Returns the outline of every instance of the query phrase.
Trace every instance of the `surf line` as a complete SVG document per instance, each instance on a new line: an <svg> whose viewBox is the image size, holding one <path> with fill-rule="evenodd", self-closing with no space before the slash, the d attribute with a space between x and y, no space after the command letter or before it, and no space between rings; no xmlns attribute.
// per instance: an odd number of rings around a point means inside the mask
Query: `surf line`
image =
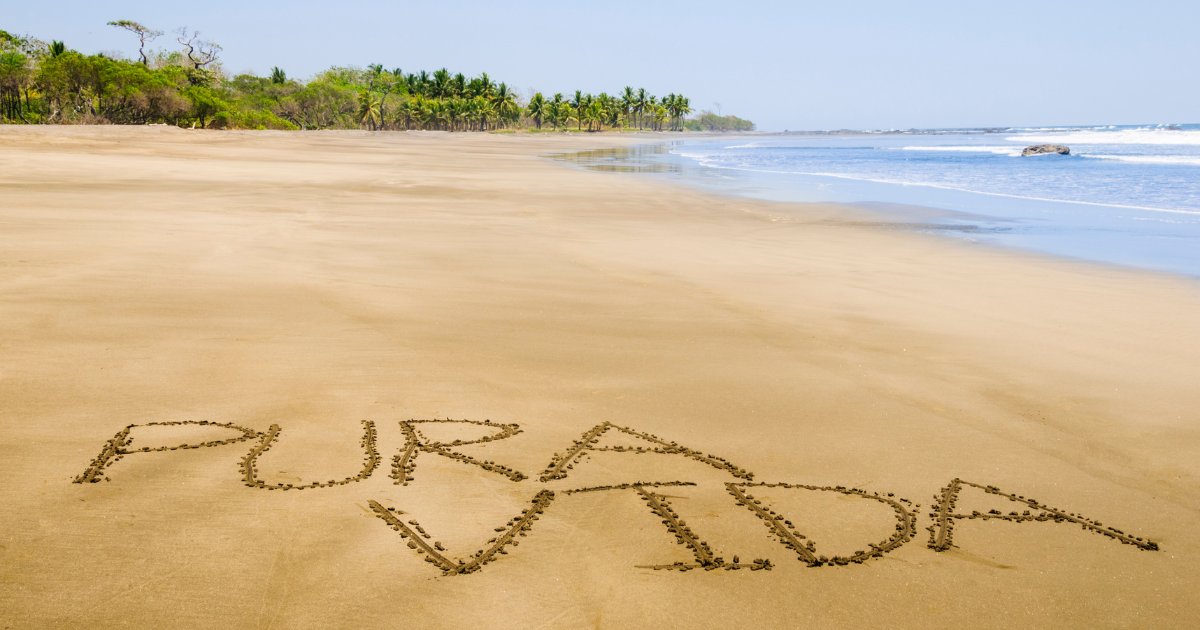
<svg viewBox="0 0 1200 630"><path fill-rule="evenodd" d="M406 486L417 480L417 454L426 452L506 479L511 483L562 484L576 467L588 463L592 453L602 452L640 456L675 456L703 464L731 477L720 489L733 498L730 509L745 508L766 525L766 534L808 567L839 566L865 563L902 547L915 537L920 504L886 493L842 486L755 482L753 473L724 459L639 430L605 422L590 428L553 456L535 482L531 476L501 463L458 452L463 447L512 438L522 432L516 423L445 419L400 421L404 442L394 457L391 476L395 485ZM378 451L375 422L363 420L363 467L355 476L305 483L272 483L259 479L258 460L281 439L282 429L276 424L261 432L234 424L205 421L156 422L126 425L102 445L100 453L73 482L77 484L112 482L112 467L126 456L170 451L202 449L252 441L252 449L238 462L239 476L247 488L280 491L327 489L362 482L370 478L383 460ZM952 549L955 529L968 520L1069 524L1143 551L1159 551L1158 543L1095 520L991 485L955 478L933 496L927 548L938 553ZM817 544L786 516L783 505L774 504L785 491L830 492L876 501L893 511L895 527L888 537L847 555L821 555ZM724 559L679 512L680 498L661 493L667 487L706 492L705 485L686 480L636 481L558 490L565 497L581 493L632 492L691 555L694 561L641 565L636 568L659 570L771 570L776 566L770 559L756 558L746 563L737 555ZM545 487L537 492L530 506L495 530L497 534L466 560L457 559L413 518L401 519L404 512L375 500L369 501L372 512L405 540L408 548L448 576L474 573L518 547L559 495ZM172 446L134 447L140 433L159 427L188 425L231 432L228 438ZM955 511L959 497L963 491L978 492L1008 501L1008 513L994 507L985 513L975 510L968 514ZM460 429L480 427L490 433L475 439L433 440L421 429L446 425ZM736 540L715 547L727 548L763 535L763 531L739 533Z"/></svg>

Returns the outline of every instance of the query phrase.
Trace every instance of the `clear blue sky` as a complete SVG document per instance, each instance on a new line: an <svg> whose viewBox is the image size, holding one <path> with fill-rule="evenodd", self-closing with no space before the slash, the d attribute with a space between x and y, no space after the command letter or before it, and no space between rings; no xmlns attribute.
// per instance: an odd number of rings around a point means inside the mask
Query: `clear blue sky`
<svg viewBox="0 0 1200 630"><path fill-rule="evenodd" d="M715 108L754 120L763 130L1200 122L1200 2L1145 0L1139 2L1022 0L1000 2L843 0L816 2L608 0L595 3L446 0L435 2L269 2L217 0L202 3L62 0L47 6L28 2L0 10L0 28L49 40L60 39L79 51L119 50L134 57L137 45L131 35L104 22L128 18L168 32L183 24L222 44L228 71L265 73L274 64L300 78L332 65L382 64L411 71L444 67L472 75L483 71L522 90L618 92L624 85L687 94L695 108ZM165 36L158 46L174 45Z"/></svg>

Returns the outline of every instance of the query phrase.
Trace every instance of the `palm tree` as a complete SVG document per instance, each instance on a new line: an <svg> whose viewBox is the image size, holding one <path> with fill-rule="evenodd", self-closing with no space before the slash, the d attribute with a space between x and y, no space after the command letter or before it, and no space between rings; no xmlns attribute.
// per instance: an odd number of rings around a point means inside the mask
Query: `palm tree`
<svg viewBox="0 0 1200 630"><path fill-rule="evenodd" d="M622 111L623 106L620 101L615 101L607 112L608 118L607 122L611 128L618 129L622 127L622 122L624 118Z"/></svg>
<svg viewBox="0 0 1200 630"><path fill-rule="evenodd" d="M449 113L444 100L433 100L429 102L429 121L433 123L438 127L445 130L449 126L450 118Z"/></svg>
<svg viewBox="0 0 1200 630"><path fill-rule="evenodd" d="M633 104L638 120L638 130L642 129L642 125L643 115L647 108L648 104L647 94L645 88L639 88L636 94Z"/></svg>
<svg viewBox="0 0 1200 630"><path fill-rule="evenodd" d="M485 71L478 76L479 86L479 90L476 95L489 99L491 98L495 88L495 86Z"/></svg>
<svg viewBox="0 0 1200 630"><path fill-rule="evenodd" d="M589 125L589 131L599 131L605 119L605 109L600 99L592 101L585 109L580 118L585 118Z"/></svg>
<svg viewBox="0 0 1200 630"><path fill-rule="evenodd" d="M358 113L359 123L367 125L373 132L381 118L381 101L377 98L368 90L363 89L359 94L358 100L359 106Z"/></svg>
<svg viewBox="0 0 1200 630"><path fill-rule="evenodd" d="M271 84L284 84L287 80L286 73L277 66L272 68L270 75Z"/></svg>
<svg viewBox="0 0 1200 630"><path fill-rule="evenodd" d="M418 96L403 102L397 109L396 116L396 122L404 126L405 129L410 129L415 120L414 112L416 108L416 99Z"/></svg>
<svg viewBox="0 0 1200 630"><path fill-rule="evenodd" d="M681 94L677 99L677 114L679 121L679 130L684 131L684 118L694 110L690 106L690 99L683 97Z"/></svg>
<svg viewBox="0 0 1200 630"><path fill-rule="evenodd" d="M432 87L430 95L436 98L443 99L448 96L451 88L451 75L445 67L434 72L432 76Z"/></svg>
<svg viewBox="0 0 1200 630"><path fill-rule="evenodd" d="M574 120L578 120L575 114L575 110L566 102L560 102L557 107L557 118L563 126L569 127L570 122Z"/></svg>
<svg viewBox="0 0 1200 630"><path fill-rule="evenodd" d="M564 102L562 93L556 93L552 98L549 104L548 111L548 115L554 128L557 130L560 125L560 107Z"/></svg>
<svg viewBox="0 0 1200 630"><path fill-rule="evenodd" d="M496 119L497 113L495 106L483 96L477 97L478 105L478 116L481 123L481 131L488 131L488 123Z"/></svg>
<svg viewBox="0 0 1200 630"><path fill-rule="evenodd" d="M498 115L503 118L510 118L515 114L519 114L520 109L516 102L515 95L503 81L497 87L491 100L495 108Z"/></svg>
<svg viewBox="0 0 1200 630"><path fill-rule="evenodd" d="M657 129L661 130L662 122L666 120L668 116L667 109L661 105L654 105L652 108L652 114Z"/></svg>
<svg viewBox="0 0 1200 630"><path fill-rule="evenodd" d="M620 97L620 105L622 113L626 118L628 118L635 105L636 95L632 88L626 85Z"/></svg>
<svg viewBox="0 0 1200 630"><path fill-rule="evenodd" d="M581 130L582 122L582 111L586 104L585 98L583 94L580 90L576 90L574 95L569 104L575 111L576 116L575 116L578 126L578 130Z"/></svg>
<svg viewBox="0 0 1200 630"><path fill-rule="evenodd" d="M542 122L548 112L548 103L540 92L534 94L527 107L527 115L535 121L536 126L539 131L542 127Z"/></svg>

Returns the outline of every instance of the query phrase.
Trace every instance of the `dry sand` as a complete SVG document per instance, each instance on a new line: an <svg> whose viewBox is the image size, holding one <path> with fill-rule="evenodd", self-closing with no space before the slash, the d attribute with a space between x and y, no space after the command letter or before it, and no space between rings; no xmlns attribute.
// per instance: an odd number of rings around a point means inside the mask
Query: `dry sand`
<svg viewBox="0 0 1200 630"><path fill-rule="evenodd" d="M1196 280L1059 260L891 228L846 207L785 205L716 197L635 175L588 172L540 158L547 153L652 141L661 137L219 132L150 128L3 127L0 135L0 626L16 628L1066 627L1200 627L1200 294ZM952 549L929 550L932 496L956 478L1023 496L1161 545L1149 552L1070 523L954 519ZM827 556L852 554L893 535L899 520L877 492L916 515L915 536L897 549L859 565L810 567L726 489L743 470L762 482L861 488L868 496L785 487L742 486ZM556 492L532 527L477 572L446 576L376 513L380 508L455 562L491 546L543 489ZM129 453L98 473L98 483L72 484L124 426L134 426L127 450L246 438L229 445ZM588 430L607 422L722 458L731 466L612 427L559 478L543 472ZM481 424L399 422L446 417L520 425L510 438L447 448L491 469L441 455L429 443L473 440L505 430ZM955 512L1022 511L1030 507L964 485ZM732 561L771 560L771 570L652 570L644 565ZM567 494L572 488L674 480L696 484ZM250 486L238 465L275 424L280 433L254 461ZM423 439L410 474L392 469L417 430ZM322 487L272 492L262 485L316 483ZM361 442L372 426L377 467ZM702 548L679 545L663 521ZM245 434L198 421L238 424Z"/></svg>

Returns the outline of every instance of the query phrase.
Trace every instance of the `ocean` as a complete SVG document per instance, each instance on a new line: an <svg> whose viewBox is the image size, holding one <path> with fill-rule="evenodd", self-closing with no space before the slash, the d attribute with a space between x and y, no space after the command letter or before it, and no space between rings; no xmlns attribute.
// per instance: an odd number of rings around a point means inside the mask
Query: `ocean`
<svg viewBox="0 0 1200 630"><path fill-rule="evenodd" d="M1178 125L1113 126L782 135L668 142L624 152L602 152L576 161L600 170L631 170L663 174L726 193L780 201L817 201L861 204L922 229L960 238L1079 259L1196 276L1200 274L1200 124ZM1072 154L1020 157L1023 147L1049 143L1067 145Z"/></svg>

